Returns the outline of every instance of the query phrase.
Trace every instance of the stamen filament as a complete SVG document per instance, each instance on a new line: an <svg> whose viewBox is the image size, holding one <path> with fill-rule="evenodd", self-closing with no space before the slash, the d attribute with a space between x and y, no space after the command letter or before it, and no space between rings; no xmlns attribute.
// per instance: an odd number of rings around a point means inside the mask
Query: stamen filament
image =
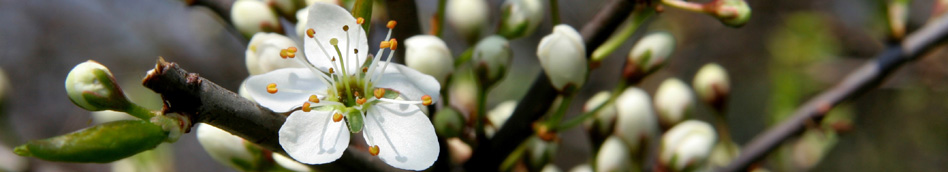
<svg viewBox="0 0 948 172"><path fill-rule="evenodd" d="M328 61L333 64L333 68L338 68L338 66L334 63L333 63L331 58L332 58L325 49L317 37L313 36L315 37L312 37L317 44L319 49L323 52L326 59Z"/></svg>
<svg viewBox="0 0 948 172"><path fill-rule="evenodd" d="M374 99L382 102L396 104L400 104L415 105L419 105L423 104L423 101L414 101L402 100L398 100L386 98L382 98L380 99Z"/></svg>
<svg viewBox="0 0 948 172"><path fill-rule="evenodd" d="M346 71L345 64L342 58L340 58L340 66L343 66L342 71L343 74L341 75L343 76L342 81L346 91L347 92L351 90L348 77L348 72ZM333 44L333 46L337 52L337 54L340 56L338 57L342 57L341 51L339 49L338 44ZM347 96L347 100L349 100L351 102L355 100L352 95L353 94L346 94Z"/></svg>
<svg viewBox="0 0 948 172"><path fill-rule="evenodd" d="M393 48L389 53L389 55L386 60L386 62L383 66L380 72L379 73L383 73L387 67L389 63L391 63L392 58L395 53L395 51ZM371 80L369 81L375 81L381 78L381 74L379 74L379 75L369 79Z"/></svg>

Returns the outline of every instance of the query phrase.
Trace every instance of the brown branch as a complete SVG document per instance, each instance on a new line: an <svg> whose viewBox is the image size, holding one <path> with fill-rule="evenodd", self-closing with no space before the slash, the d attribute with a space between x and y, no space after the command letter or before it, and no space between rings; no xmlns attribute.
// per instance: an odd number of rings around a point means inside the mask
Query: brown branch
<svg viewBox="0 0 948 172"><path fill-rule="evenodd" d="M487 142L478 144L470 160L465 164L465 168L469 171L494 171L498 170L501 163L518 145L534 132L531 127L533 122L542 117L549 108L558 93L551 85L545 73L542 70L537 76L531 87L526 95L520 102L531 102L529 103L521 103L515 110L513 114L494 136ZM581 31L587 49L593 49L605 42L609 35L611 35L631 12L636 7L631 0L613 0L604 5L604 9L599 12L589 23L585 24ZM587 59L593 51L587 51Z"/></svg>
<svg viewBox="0 0 948 172"><path fill-rule="evenodd" d="M747 171L752 165L789 138L801 134L808 122L821 120L826 112L843 101L859 96L879 86L887 76L903 65L918 58L937 44L948 37L948 17L941 17L912 34L901 44L891 46L876 57L874 61L869 62L851 73L839 84L815 97L798 109L795 114L786 121L759 135L748 144L736 160L722 171Z"/></svg>
<svg viewBox="0 0 948 172"><path fill-rule="evenodd" d="M143 80L143 85L161 95L165 105L164 112L178 113L189 117L194 123L201 122L215 126L272 151L286 155L278 141L278 131L287 118L219 86L212 82L200 77L194 73L189 73L174 63L169 63L160 58L155 68ZM341 158L332 163L320 165L311 165L312 168L322 171L393 171L397 170L383 163L377 158L370 155L364 151L349 147Z"/></svg>

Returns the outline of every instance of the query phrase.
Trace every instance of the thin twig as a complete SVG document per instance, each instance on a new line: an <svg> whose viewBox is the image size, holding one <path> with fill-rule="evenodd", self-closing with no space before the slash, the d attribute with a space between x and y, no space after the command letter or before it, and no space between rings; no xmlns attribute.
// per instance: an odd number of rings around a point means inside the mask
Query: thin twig
<svg viewBox="0 0 948 172"><path fill-rule="evenodd" d="M737 159L722 171L745 171L764 156L790 137L800 134L805 128L807 122L821 120L825 113L843 101L862 95L881 84L884 79L904 64L918 58L948 36L948 17L942 17L933 21L908 37L899 45L893 45L877 56L874 61L869 62L851 73L839 84L815 97L798 109L795 114L786 121L759 135L748 144Z"/></svg>
<svg viewBox="0 0 948 172"><path fill-rule="evenodd" d="M465 164L465 168L469 171L494 171L498 170L501 163L517 146L533 133L532 123L544 115L549 108L558 93L551 85L545 73L542 70L537 76L531 87L524 98L519 102L530 102L528 103L521 103L515 110L513 114L488 142L478 144L470 160ZM603 43L615 30L630 13L635 6L631 0L613 0L604 5L604 9L599 12L589 23L585 24L581 31L587 49L593 49ZM593 51L587 51L587 58Z"/></svg>
<svg viewBox="0 0 948 172"><path fill-rule="evenodd" d="M285 116L272 111L219 86L212 82L200 77L194 73L189 73L174 63L169 63L159 59L158 65L143 79L143 85L161 95L165 105L165 112L182 114L190 118L194 123L201 122L215 126L272 151L286 155L278 140L278 131L287 118ZM379 159L368 154L368 152L349 147L341 158L331 163L320 165L311 165L312 168L322 171L398 171L383 163Z"/></svg>

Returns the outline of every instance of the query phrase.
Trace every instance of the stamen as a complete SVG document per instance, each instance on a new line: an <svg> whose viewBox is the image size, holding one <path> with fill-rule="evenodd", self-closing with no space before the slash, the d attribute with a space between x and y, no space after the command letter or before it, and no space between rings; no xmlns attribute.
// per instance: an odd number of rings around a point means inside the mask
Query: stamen
<svg viewBox="0 0 948 172"><path fill-rule="evenodd" d="M334 72L333 68L329 68L329 73L331 74L335 73Z"/></svg>
<svg viewBox="0 0 948 172"><path fill-rule="evenodd" d="M381 50L382 49L389 48L391 46L390 42L386 41L382 41L379 46Z"/></svg>
<svg viewBox="0 0 948 172"><path fill-rule="evenodd" d="M336 58L334 55L331 60L333 62L337 61L336 60Z"/></svg>
<svg viewBox="0 0 948 172"><path fill-rule="evenodd" d="M359 92L355 92L352 94L356 97L361 97Z"/></svg>
<svg viewBox="0 0 948 172"><path fill-rule="evenodd" d="M393 38L388 42L391 42L391 48L389 49L394 50L397 48L397 42L395 38Z"/></svg>
<svg viewBox="0 0 948 172"><path fill-rule="evenodd" d="M288 57L288 53L286 49L282 49L279 54L281 58L286 59Z"/></svg>
<svg viewBox="0 0 948 172"><path fill-rule="evenodd" d="M271 83L267 85L267 89L266 87L268 93L273 94L277 93L277 91L278 91L276 87L277 85L275 83Z"/></svg>
<svg viewBox="0 0 948 172"><path fill-rule="evenodd" d="M330 39L330 44L334 46L337 46L338 44L338 39L334 38Z"/></svg>
<svg viewBox="0 0 948 172"><path fill-rule="evenodd" d="M380 151L378 146L376 145L372 145L374 146L369 147L369 152L372 156L376 156L378 155Z"/></svg>
<svg viewBox="0 0 948 172"><path fill-rule="evenodd" d="M431 105L432 103L432 99L429 95L426 95L422 96L422 104L426 106Z"/></svg>
<svg viewBox="0 0 948 172"><path fill-rule="evenodd" d="M368 69L368 67L363 67L362 70L363 73L366 73Z"/></svg>
<svg viewBox="0 0 948 172"><path fill-rule="evenodd" d="M344 31L348 31L349 28L348 25L344 25L343 28Z"/></svg>
<svg viewBox="0 0 948 172"><path fill-rule="evenodd" d="M305 112L310 112L311 110L311 106L310 108L311 104L308 102L304 102L302 106L302 111Z"/></svg>
<svg viewBox="0 0 948 172"><path fill-rule="evenodd" d="M306 32L307 36L311 38L314 38L315 31L313 30L315 29L309 28Z"/></svg>
<svg viewBox="0 0 948 172"><path fill-rule="evenodd" d="M371 62L369 69L366 73L366 74L365 78L369 78L371 82L372 77L375 73L378 62L383 54L385 47L381 46L382 44L381 42L380 44L380 48ZM392 32L394 25L394 23L383 40L387 40L391 38ZM365 82L364 84L364 88L368 88L369 86L368 87L369 82ZM390 57L393 52L388 52L390 53Z"/></svg>
<svg viewBox="0 0 948 172"><path fill-rule="evenodd" d="M335 113L334 113L333 117L333 121L335 122L339 122L343 119L343 115L337 112Z"/></svg>
<svg viewBox="0 0 948 172"><path fill-rule="evenodd" d="M387 23L386 27L390 29L392 29L396 26L397 22L395 20L391 20Z"/></svg>
<svg viewBox="0 0 948 172"><path fill-rule="evenodd" d="M321 100L317 98L319 97L315 95L312 95L310 96L308 101L315 103L319 103L320 101Z"/></svg>
<svg viewBox="0 0 948 172"><path fill-rule="evenodd" d="M385 92L385 89L381 88L377 88L374 92L374 96L378 99L380 99L384 96Z"/></svg>
<svg viewBox="0 0 948 172"><path fill-rule="evenodd" d="M356 100L356 103L359 105L363 105L367 100L366 98L360 98Z"/></svg>
<svg viewBox="0 0 948 172"><path fill-rule="evenodd" d="M360 25L364 23L365 19L362 17L358 17L357 20L357 24L361 24Z"/></svg>

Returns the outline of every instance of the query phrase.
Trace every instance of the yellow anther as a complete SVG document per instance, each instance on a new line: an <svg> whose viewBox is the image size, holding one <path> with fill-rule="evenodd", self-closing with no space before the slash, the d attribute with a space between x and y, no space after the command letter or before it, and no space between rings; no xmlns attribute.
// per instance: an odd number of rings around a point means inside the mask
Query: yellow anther
<svg viewBox="0 0 948 172"><path fill-rule="evenodd" d="M374 90L374 95L377 99L381 99L383 97L385 93L385 89L381 88L376 88L378 89Z"/></svg>
<svg viewBox="0 0 948 172"><path fill-rule="evenodd" d="M391 45L390 49L392 50L395 50L397 47L397 40L394 38L393 38L389 41Z"/></svg>
<svg viewBox="0 0 948 172"><path fill-rule="evenodd" d="M311 107L309 106L312 105L308 102L304 102L302 106L302 111L306 112L310 112L311 111Z"/></svg>
<svg viewBox="0 0 948 172"><path fill-rule="evenodd" d="M386 27L390 29L392 29L396 26L397 22L395 20L391 20L387 23Z"/></svg>
<svg viewBox="0 0 948 172"><path fill-rule="evenodd" d="M432 104L432 100L431 96L427 95L423 95L425 96L422 96L422 104L426 106L430 105Z"/></svg>
<svg viewBox="0 0 948 172"><path fill-rule="evenodd" d="M359 92L355 92L353 93L354 97L358 97L356 98L361 97Z"/></svg>
<svg viewBox="0 0 948 172"><path fill-rule="evenodd" d="M344 31L348 31L349 30L349 26L348 25L344 25L343 28Z"/></svg>
<svg viewBox="0 0 948 172"><path fill-rule="evenodd" d="M309 102L318 103L320 102L320 99L317 99L319 98L315 95L311 95L308 100Z"/></svg>
<svg viewBox="0 0 948 172"><path fill-rule="evenodd" d="M339 122L343 119L343 115L337 112L337 114L336 112L333 116L333 121L335 122Z"/></svg>
<svg viewBox="0 0 948 172"><path fill-rule="evenodd" d="M296 53L298 49L295 47L292 46L286 49L291 53Z"/></svg>
<svg viewBox="0 0 948 172"><path fill-rule="evenodd" d="M331 74L335 73L334 72L333 68L329 68L329 73Z"/></svg>
<svg viewBox="0 0 948 172"><path fill-rule="evenodd" d="M288 49L287 52L288 50L287 54L288 58L294 58L295 57L295 53L291 52L290 53Z"/></svg>
<svg viewBox="0 0 948 172"><path fill-rule="evenodd" d="M382 41L379 46L381 48L379 49L389 48L391 45L389 41Z"/></svg>
<svg viewBox="0 0 948 172"><path fill-rule="evenodd" d="M359 106L360 105L364 104L367 100L366 98L359 98L361 99L357 99L356 102Z"/></svg>
<svg viewBox="0 0 948 172"><path fill-rule="evenodd" d="M268 83L266 90L267 88L267 92L271 94L275 94L278 90L276 87L278 86L274 83L270 83L269 85Z"/></svg>
<svg viewBox="0 0 948 172"><path fill-rule="evenodd" d="M354 54L356 54L358 53L358 49L353 49L354 51L353 50Z"/></svg>
<svg viewBox="0 0 948 172"><path fill-rule="evenodd" d="M315 33L314 29L311 28L307 30L306 33L309 38L313 38Z"/></svg>
<svg viewBox="0 0 948 172"><path fill-rule="evenodd" d="M339 39L334 38L330 39L330 44L336 46L334 45L338 45L338 40Z"/></svg>
<svg viewBox="0 0 948 172"><path fill-rule="evenodd" d="M366 73L368 69L368 67L363 67L362 70L363 73Z"/></svg>
<svg viewBox="0 0 948 172"><path fill-rule="evenodd" d="M289 55L288 56L288 51L286 49L282 49L279 54L281 58L286 59Z"/></svg>
<svg viewBox="0 0 948 172"><path fill-rule="evenodd" d="M369 152L372 156L376 156L378 155L380 151L378 146L376 145L372 145L374 146L369 147Z"/></svg>
<svg viewBox="0 0 948 172"><path fill-rule="evenodd" d="M360 25L364 23L365 19L362 17L358 17L357 20L357 24L361 24Z"/></svg>

